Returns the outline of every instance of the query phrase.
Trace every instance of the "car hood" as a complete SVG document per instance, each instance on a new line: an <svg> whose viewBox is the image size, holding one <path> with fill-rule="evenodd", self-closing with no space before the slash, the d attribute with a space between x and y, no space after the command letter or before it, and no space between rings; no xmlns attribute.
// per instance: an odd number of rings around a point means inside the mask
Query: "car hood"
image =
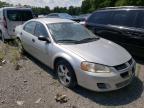
<svg viewBox="0 0 144 108"><path fill-rule="evenodd" d="M101 39L98 40L93 42L85 43L81 44L67 45L60 45L64 48L76 54L81 57L87 61L96 63L105 65L110 66L114 66L122 64L126 62L131 59L131 56L125 49L118 45L112 42L101 38Z"/></svg>

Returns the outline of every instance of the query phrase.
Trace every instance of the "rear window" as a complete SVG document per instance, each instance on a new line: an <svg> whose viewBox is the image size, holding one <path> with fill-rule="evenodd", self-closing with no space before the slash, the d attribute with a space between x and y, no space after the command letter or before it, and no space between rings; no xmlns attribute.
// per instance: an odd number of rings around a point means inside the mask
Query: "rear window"
<svg viewBox="0 0 144 108"><path fill-rule="evenodd" d="M30 10L7 10L7 18L11 21L25 21L29 20L33 18L32 11Z"/></svg>

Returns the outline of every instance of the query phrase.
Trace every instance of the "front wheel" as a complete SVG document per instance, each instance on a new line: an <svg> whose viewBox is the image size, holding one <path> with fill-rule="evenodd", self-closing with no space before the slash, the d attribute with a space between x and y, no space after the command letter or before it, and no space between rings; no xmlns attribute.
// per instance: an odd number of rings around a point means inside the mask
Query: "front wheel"
<svg viewBox="0 0 144 108"><path fill-rule="evenodd" d="M56 70L59 82L66 87L70 88L74 88L77 84L76 77L74 71L72 67L67 61L63 60L62 61L58 61L56 64L56 69L54 70Z"/></svg>

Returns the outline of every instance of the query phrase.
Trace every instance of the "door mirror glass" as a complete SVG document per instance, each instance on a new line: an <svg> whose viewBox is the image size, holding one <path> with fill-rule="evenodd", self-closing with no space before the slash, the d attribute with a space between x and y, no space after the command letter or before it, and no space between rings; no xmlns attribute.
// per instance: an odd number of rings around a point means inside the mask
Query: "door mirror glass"
<svg viewBox="0 0 144 108"><path fill-rule="evenodd" d="M50 43L50 39L48 37L42 36L40 36L39 35L38 40L42 41L46 41L46 42Z"/></svg>

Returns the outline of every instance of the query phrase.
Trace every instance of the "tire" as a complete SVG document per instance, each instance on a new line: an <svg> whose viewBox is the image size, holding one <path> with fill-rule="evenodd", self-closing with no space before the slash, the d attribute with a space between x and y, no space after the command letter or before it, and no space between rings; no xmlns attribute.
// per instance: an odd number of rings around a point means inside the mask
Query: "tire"
<svg viewBox="0 0 144 108"><path fill-rule="evenodd" d="M75 73L72 67L67 61L63 60L60 61L59 60L56 64L55 69L56 70L58 79L60 83L64 86L68 88L72 88L76 87L77 83L77 82L76 78Z"/></svg>
<svg viewBox="0 0 144 108"><path fill-rule="evenodd" d="M2 31L0 31L0 39L1 39L4 44L5 42L5 41Z"/></svg>

